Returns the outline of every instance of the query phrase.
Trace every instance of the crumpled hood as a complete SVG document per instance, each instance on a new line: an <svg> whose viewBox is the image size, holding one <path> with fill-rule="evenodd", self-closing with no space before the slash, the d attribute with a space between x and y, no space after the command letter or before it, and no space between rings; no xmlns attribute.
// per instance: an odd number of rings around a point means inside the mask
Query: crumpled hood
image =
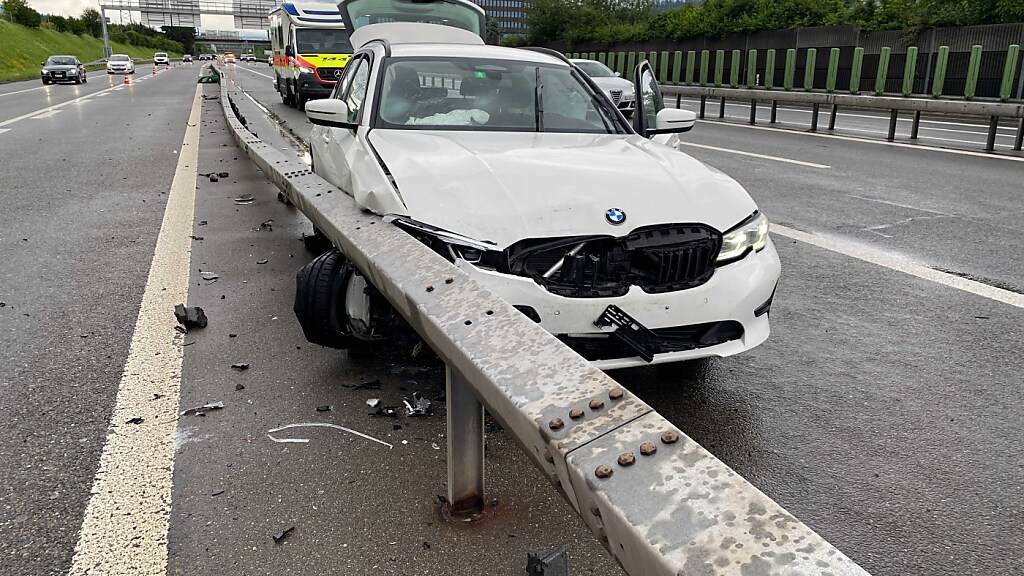
<svg viewBox="0 0 1024 576"><path fill-rule="evenodd" d="M391 172L411 218L453 232L506 247L522 239L597 234L620 236L637 227L665 223L704 223L723 232L749 216L757 207L744 189L731 178L678 151L634 135L436 131L376 129L370 132L369 139ZM606 212L614 207L626 212L626 221L618 226L607 223Z"/></svg>

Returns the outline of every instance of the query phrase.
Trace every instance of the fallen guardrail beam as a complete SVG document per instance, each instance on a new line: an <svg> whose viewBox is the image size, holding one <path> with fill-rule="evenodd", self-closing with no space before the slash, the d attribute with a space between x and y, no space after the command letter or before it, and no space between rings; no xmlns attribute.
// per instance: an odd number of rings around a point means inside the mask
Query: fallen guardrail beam
<svg viewBox="0 0 1024 576"><path fill-rule="evenodd" d="M812 106L812 119L810 129L815 132L818 128L818 113L821 106L830 106L829 130L834 130L838 107L887 110L890 114L887 140L891 141L895 139L897 119L900 112L913 112L913 120L910 138L916 140L922 113L942 114L984 117L990 122L985 150L994 151L999 118L1011 118L1024 120L1024 103L1012 103L989 101L922 98L891 96L859 95L834 92L819 92L695 86L661 85L661 90L666 97L674 95L678 107L683 96L700 98L699 118L704 118L707 99L719 100L719 118L724 117L725 100L749 101L751 107L750 124L755 123L757 102L772 102L770 123L776 122L776 107L779 102L808 105ZM1021 150L1022 135L1024 121L1019 121L1014 149Z"/></svg>
<svg viewBox="0 0 1024 576"><path fill-rule="evenodd" d="M834 576L864 576L868 573L636 397L514 308L467 277L452 264L402 230L359 208L351 197L313 173L306 164L261 141L235 117L240 112L251 126L261 112L225 80L221 84L222 108L239 147L313 224L341 250L447 364L449 501L457 508L478 506L484 494L482 405L491 413L520 444L537 467L555 484L604 546L629 574L651 576L830 574Z"/></svg>

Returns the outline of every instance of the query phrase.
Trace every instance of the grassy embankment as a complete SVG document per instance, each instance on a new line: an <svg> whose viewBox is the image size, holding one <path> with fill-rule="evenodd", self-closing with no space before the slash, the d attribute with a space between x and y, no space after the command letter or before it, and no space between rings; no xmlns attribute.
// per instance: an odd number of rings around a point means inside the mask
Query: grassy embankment
<svg viewBox="0 0 1024 576"><path fill-rule="evenodd" d="M39 78L40 63L51 55L74 55L85 63L103 58L103 40L87 35L80 36L43 29L33 29L0 20L0 82ZM139 59L151 59L156 50L148 47L138 47L112 42L111 47L114 53L123 53ZM180 57L180 54L171 54L171 57Z"/></svg>

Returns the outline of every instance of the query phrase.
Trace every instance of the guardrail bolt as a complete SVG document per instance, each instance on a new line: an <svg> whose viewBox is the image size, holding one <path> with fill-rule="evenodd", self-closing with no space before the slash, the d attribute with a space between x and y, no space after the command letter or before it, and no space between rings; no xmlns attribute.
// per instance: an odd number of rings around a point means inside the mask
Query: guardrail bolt
<svg viewBox="0 0 1024 576"><path fill-rule="evenodd" d="M595 470L595 474L598 478L603 479L611 477L613 473L613 468L603 464L598 466Z"/></svg>
<svg viewBox="0 0 1024 576"><path fill-rule="evenodd" d="M668 430L663 432L661 436L661 441L665 444L672 444L678 441L679 435L676 431Z"/></svg>
<svg viewBox="0 0 1024 576"><path fill-rule="evenodd" d="M644 442L640 445L640 453L645 456L649 456L653 454L657 451L657 446L653 443L648 441Z"/></svg>
<svg viewBox="0 0 1024 576"><path fill-rule="evenodd" d="M630 452L626 452L619 455L617 460L619 465L626 467L630 466L634 464L636 460L634 453Z"/></svg>
<svg viewBox="0 0 1024 576"><path fill-rule="evenodd" d="M564 426L564 421L560 418L553 418L549 423L549 428L552 430L561 430Z"/></svg>
<svg viewBox="0 0 1024 576"><path fill-rule="evenodd" d="M583 417L584 413L583 409L578 407L573 407L569 413L569 417L575 420Z"/></svg>
<svg viewBox="0 0 1024 576"><path fill-rule="evenodd" d="M624 390L620 387L616 387L609 391L608 395L611 400L616 400L621 399L624 395Z"/></svg>
<svg viewBox="0 0 1024 576"><path fill-rule="evenodd" d="M599 399L594 399L590 401L589 406L592 410L601 410L604 406L604 402Z"/></svg>

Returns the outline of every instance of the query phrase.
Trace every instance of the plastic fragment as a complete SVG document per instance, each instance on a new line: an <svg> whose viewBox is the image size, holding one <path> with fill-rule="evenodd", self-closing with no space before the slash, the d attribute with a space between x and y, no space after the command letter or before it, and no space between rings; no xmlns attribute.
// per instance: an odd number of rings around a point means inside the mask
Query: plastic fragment
<svg viewBox="0 0 1024 576"><path fill-rule="evenodd" d="M309 439L297 438L276 438L272 434L289 429L297 428L318 427L331 428L346 432L372 441L386 446L390 449L393 445L363 433L341 426L333 424L320 422L308 422L291 424L268 430L267 435L271 440L277 443L309 443Z"/></svg>
<svg viewBox="0 0 1024 576"><path fill-rule="evenodd" d="M290 526L276 533L272 536L274 543L279 543L286 538L289 534L295 530L295 526Z"/></svg>
<svg viewBox="0 0 1024 576"><path fill-rule="evenodd" d="M202 308L197 306L191 307L187 307L183 304L177 304L174 311L177 321L187 329L196 328L204 328L208 325L208 320Z"/></svg>
<svg viewBox="0 0 1024 576"><path fill-rule="evenodd" d="M223 401L218 401L216 402L208 403L198 407L187 409L181 412L182 416L190 415L205 416L206 411L211 411L223 409L225 407Z"/></svg>
<svg viewBox="0 0 1024 576"><path fill-rule="evenodd" d="M250 365L248 364L250 363L233 363L230 367L238 371L244 371L248 369Z"/></svg>
<svg viewBox="0 0 1024 576"><path fill-rule="evenodd" d="M251 204L255 201L255 197L251 194L247 193L235 198L234 200L235 204L246 205Z"/></svg>
<svg viewBox="0 0 1024 576"><path fill-rule="evenodd" d="M406 409L406 415L410 417L417 417L431 415L431 401L417 392L413 392L411 402L407 399L402 399Z"/></svg>

